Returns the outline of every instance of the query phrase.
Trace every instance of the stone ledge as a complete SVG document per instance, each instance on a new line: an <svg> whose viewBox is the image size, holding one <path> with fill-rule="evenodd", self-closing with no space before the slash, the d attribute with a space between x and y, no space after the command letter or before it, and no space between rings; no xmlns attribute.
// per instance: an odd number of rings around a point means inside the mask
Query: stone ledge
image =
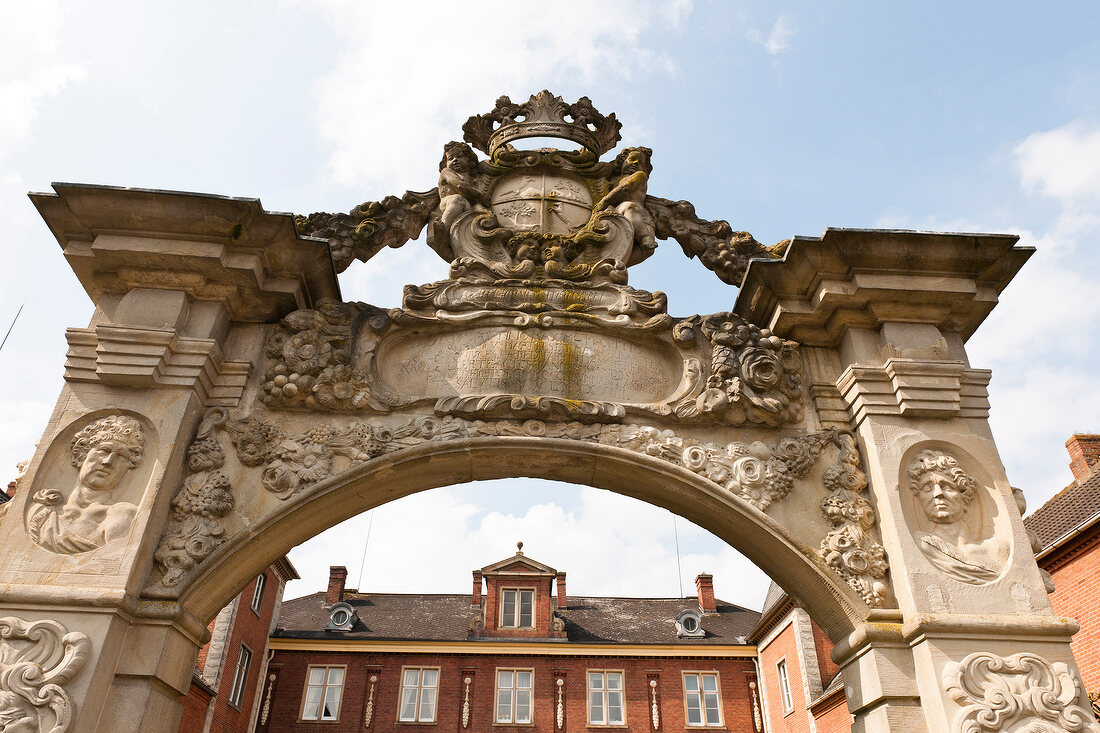
<svg viewBox="0 0 1100 733"><path fill-rule="evenodd" d="M64 378L71 382L100 382L108 385L141 388L161 388L194 389L201 400L209 406L235 406L242 395L251 365L247 362L226 362L215 340L181 336L168 329L143 329L101 325L91 329L68 328L65 335L69 345L66 358Z"/></svg>
<svg viewBox="0 0 1100 733"><path fill-rule="evenodd" d="M991 371L968 368L962 361L941 361L891 358L882 366L850 365L837 381L836 387L846 404L856 425L869 415L898 415L907 417L960 418L987 418L989 413L987 386L991 377Z"/></svg>
<svg viewBox="0 0 1100 733"><path fill-rule="evenodd" d="M968 339L995 306L998 296L1035 249L1016 246L1018 236L1000 234L954 234L910 231L828 228L821 237L794 237L782 260L753 260L748 268L735 305L736 313L785 337L810 346L834 346L849 328L877 328L886 322L928 323Z"/></svg>
<svg viewBox="0 0 1100 733"><path fill-rule="evenodd" d="M224 302L231 320L239 322L271 322L293 310L310 307L321 298L340 298L339 288L326 241L297 236L291 215L264 211L259 200L179 192L61 183L53 184L56 193L33 193L29 196L55 236L85 290L97 305L104 294L124 294L136 288L182 290L195 299Z"/></svg>

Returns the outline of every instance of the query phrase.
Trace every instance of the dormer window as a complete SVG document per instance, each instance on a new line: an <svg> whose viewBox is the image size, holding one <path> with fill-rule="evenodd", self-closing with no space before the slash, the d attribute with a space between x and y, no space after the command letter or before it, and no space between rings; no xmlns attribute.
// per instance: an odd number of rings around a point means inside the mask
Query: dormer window
<svg viewBox="0 0 1100 733"><path fill-rule="evenodd" d="M692 610L688 610L681 613L676 619L677 637L705 637L705 632L701 626L701 619L698 613Z"/></svg>
<svg viewBox="0 0 1100 733"><path fill-rule="evenodd" d="M353 607L344 601L331 605L330 612L330 618L325 630L332 631L347 631L351 630L357 620L357 615Z"/></svg>
<svg viewBox="0 0 1100 733"><path fill-rule="evenodd" d="M501 628L534 628L534 589L503 589L501 603Z"/></svg>

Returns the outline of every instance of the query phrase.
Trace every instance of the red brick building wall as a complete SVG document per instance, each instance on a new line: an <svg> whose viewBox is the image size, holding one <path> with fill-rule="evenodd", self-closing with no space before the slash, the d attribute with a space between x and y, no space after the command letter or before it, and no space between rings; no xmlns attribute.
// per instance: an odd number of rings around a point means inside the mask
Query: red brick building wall
<svg viewBox="0 0 1100 733"><path fill-rule="evenodd" d="M812 733L809 716L806 707L806 698L804 690L802 660L798 652L793 624L788 623L776 637L759 650L760 671L764 679L764 702L766 706L770 733ZM780 660L785 661L788 676L792 706L789 711L784 709L778 667Z"/></svg>
<svg viewBox="0 0 1100 733"><path fill-rule="evenodd" d="M1075 618L1082 628L1073 638L1071 644L1086 690L1090 693L1100 692L1100 525L1095 525L1083 535L1040 560L1039 565L1050 573L1056 589L1050 598L1055 614Z"/></svg>
<svg viewBox="0 0 1100 733"><path fill-rule="evenodd" d="M461 718L465 678L470 677L470 731L493 730L496 668L533 669L533 726L514 726L533 731L556 731L557 679L562 678L564 717L562 731L591 731L587 721L587 670L623 671L624 679L625 724L629 730L651 730L651 679L657 681L656 691L661 719L658 731L684 731L685 723L682 671L718 672L724 730L749 732L754 731L749 683L755 679L755 667L751 657L735 659L707 658L591 657L325 652L276 650L269 670L276 675L268 723L256 728L263 733L290 731L332 731L391 730L408 725L396 723L402 666L438 667L440 671L435 731L462 731ZM308 670L309 665L346 665L347 670L338 721L299 721ZM371 674L377 676L371 727L363 727Z"/></svg>
<svg viewBox="0 0 1100 733"><path fill-rule="evenodd" d="M178 733L202 733L211 697L210 692L193 682L189 692L183 699L183 714Z"/></svg>

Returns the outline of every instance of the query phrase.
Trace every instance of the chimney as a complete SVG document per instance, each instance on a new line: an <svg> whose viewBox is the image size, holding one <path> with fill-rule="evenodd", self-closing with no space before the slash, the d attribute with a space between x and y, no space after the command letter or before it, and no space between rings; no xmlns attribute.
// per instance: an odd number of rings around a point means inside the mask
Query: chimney
<svg viewBox="0 0 1100 733"><path fill-rule="evenodd" d="M1079 482L1083 481L1090 477L1100 460L1100 434L1074 434L1065 444L1071 459L1069 466L1075 479Z"/></svg>
<svg viewBox="0 0 1100 733"><path fill-rule="evenodd" d="M325 599L325 605L331 605L340 602L343 596L345 584L347 576L347 568L343 566L330 566L330 574L328 586Z"/></svg>
<svg viewBox="0 0 1100 733"><path fill-rule="evenodd" d="M566 590L566 572L557 572L555 578L557 598L556 600L558 609L563 609L567 608L568 602Z"/></svg>
<svg viewBox="0 0 1100 733"><path fill-rule="evenodd" d="M700 609L703 614L712 614L716 613L716 604L715 600L712 575L703 573L697 576L695 580L697 589L698 600Z"/></svg>
<svg viewBox="0 0 1100 733"><path fill-rule="evenodd" d="M473 583L471 601L471 606L480 606L482 599L482 587L483 577L480 570L474 570L472 574L473 576Z"/></svg>

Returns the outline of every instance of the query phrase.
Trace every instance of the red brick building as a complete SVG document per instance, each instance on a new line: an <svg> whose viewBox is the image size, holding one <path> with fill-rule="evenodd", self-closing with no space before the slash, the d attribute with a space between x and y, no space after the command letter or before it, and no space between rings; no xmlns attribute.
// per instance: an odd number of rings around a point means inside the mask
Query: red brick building
<svg viewBox="0 0 1100 733"><path fill-rule="evenodd" d="M200 651L189 692L182 700L184 710L179 733L246 733L253 730L260 713L259 703L266 675L268 639L275 628L286 582L299 576L287 558L283 557L247 586L237 598L222 610L210 625L211 639Z"/></svg>
<svg viewBox="0 0 1100 733"><path fill-rule="evenodd" d="M1037 536L1040 549L1036 554L1040 567L1050 574L1055 590L1050 597L1055 613L1075 618L1082 628L1073 638L1072 648L1095 712L1100 716L1100 571L1100 434L1075 434L1065 443L1071 459L1070 466L1074 479L1072 483L1024 519L1025 526Z"/></svg>
<svg viewBox="0 0 1100 733"><path fill-rule="evenodd" d="M333 567L328 591L285 602L270 644L273 654L268 673L275 680L264 692L257 730L269 733L280 731L390 731L420 724L447 731L483 731L511 727L543 731L581 731L603 728L661 731L724 730L760 733L764 727L756 691L756 650L745 638L760 618L758 613L715 599L711 576L698 576L696 597L636 599L567 596L565 574L525 556L520 549L513 557L474 571L472 593L463 595L361 593L345 588L346 570Z"/></svg>
<svg viewBox="0 0 1100 733"><path fill-rule="evenodd" d="M768 592L759 621L746 638L757 647L760 673L759 685L768 733L847 733L851 731L852 717L848 710L841 676L830 655L833 646L819 626L773 582Z"/></svg>

